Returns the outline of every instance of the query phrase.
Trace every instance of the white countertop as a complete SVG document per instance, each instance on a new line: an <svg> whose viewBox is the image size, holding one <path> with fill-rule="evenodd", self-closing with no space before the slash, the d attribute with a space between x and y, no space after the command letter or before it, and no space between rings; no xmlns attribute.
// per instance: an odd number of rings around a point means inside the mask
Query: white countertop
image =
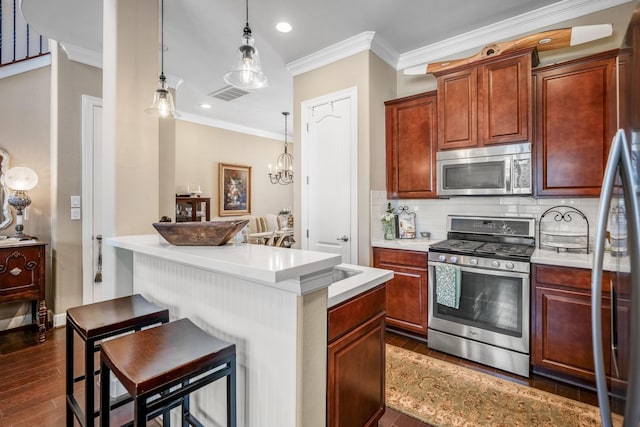
<svg viewBox="0 0 640 427"><path fill-rule="evenodd" d="M532 255L531 262L537 264L541 264L580 268L591 269L593 265L593 253L586 254L582 253L560 252L548 249L541 249L537 248ZM630 272L629 256L621 257L613 257L608 251L604 253L603 266L604 270L611 271Z"/></svg>
<svg viewBox="0 0 640 427"><path fill-rule="evenodd" d="M331 284L328 289L328 309L373 288L392 279L394 275L394 271L376 268L347 264L340 264L337 268L360 271L360 273L340 281Z"/></svg>
<svg viewBox="0 0 640 427"><path fill-rule="evenodd" d="M341 255L251 244L229 244L221 246L173 246L157 234L105 238L105 243L115 247L165 259L194 267L226 274L268 284L274 284L291 279L298 279L303 276L325 270L330 270L341 262Z"/></svg>
<svg viewBox="0 0 640 427"><path fill-rule="evenodd" d="M434 240L420 239L396 239L394 240L387 240L375 241L371 243L371 247L376 247L392 249L397 249L417 251L428 252L429 248L429 245L438 242L443 239Z"/></svg>

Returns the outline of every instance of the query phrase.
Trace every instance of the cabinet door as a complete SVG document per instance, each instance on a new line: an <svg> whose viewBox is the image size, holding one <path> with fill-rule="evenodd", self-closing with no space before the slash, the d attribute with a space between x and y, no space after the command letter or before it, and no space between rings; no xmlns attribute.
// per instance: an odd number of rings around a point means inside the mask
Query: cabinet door
<svg viewBox="0 0 640 427"><path fill-rule="evenodd" d="M29 299L33 300L44 299L45 292L44 277L44 246L26 246L22 247L8 247L0 249L0 302L5 302L23 299Z"/></svg>
<svg viewBox="0 0 640 427"><path fill-rule="evenodd" d="M371 426L377 426L377 422L384 411L385 358L384 339L384 315L381 314L330 344L328 348L328 376L327 395L329 400L328 409L327 425L332 427Z"/></svg>
<svg viewBox="0 0 640 427"><path fill-rule="evenodd" d="M388 198L392 199L401 198L436 198L435 158L437 149L436 133L437 125L436 119L437 113L436 96L434 91L385 103L386 107L386 160L387 190Z"/></svg>
<svg viewBox="0 0 640 427"><path fill-rule="evenodd" d="M599 196L610 143L615 132L616 124L615 58L605 58L585 62L571 63L567 65L551 67L536 73L536 135L534 147L536 154L536 196Z"/></svg>
<svg viewBox="0 0 640 427"><path fill-rule="evenodd" d="M438 98L438 150L443 150L478 146L477 117L477 89L478 73L477 68L469 68L441 76L437 78Z"/></svg>
<svg viewBox="0 0 640 427"><path fill-rule="evenodd" d="M478 96L480 141L480 145L529 141L529 135L531 76L531 54L528 52L522 56L494 61L479 68L479 87Z"/></svg>
<svg viewBox="0 0 640 427"><path fill-rule="evenodd" d="M595 383L591 324L591 313L590 270L534 265L532 278L533 284L532 359L534 367L589 381ZM611 316L610 298L604 297L602 307L603 337L606 374L610 375L611 350L608 344L611 340L611 325L608 320Z"/></svg>
<svg viewBox="0 0 640 427"><path fill-rule="evenodd" d="M427 283L427 254L409 251L374 248L374 267L394 270L394 278L386 284L386 321L388 325L416 334L424 338L427 333L428 296Z"/></svg>

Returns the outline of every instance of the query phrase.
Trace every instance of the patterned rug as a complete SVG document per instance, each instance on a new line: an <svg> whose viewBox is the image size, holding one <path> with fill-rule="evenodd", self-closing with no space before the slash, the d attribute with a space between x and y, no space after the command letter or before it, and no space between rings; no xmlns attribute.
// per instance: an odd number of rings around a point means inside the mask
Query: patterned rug
<svg viewBox="0 0 640 427"><path fill-rule="evenodd" d="M485 374L387 344L386 361L386 402L387 406L437 427L462 426L466 427L485 426L499 427L530 426L568 427L600 426L599 409L593 406ZM623 425L618 417L614 421L614 425Z"/></svg>

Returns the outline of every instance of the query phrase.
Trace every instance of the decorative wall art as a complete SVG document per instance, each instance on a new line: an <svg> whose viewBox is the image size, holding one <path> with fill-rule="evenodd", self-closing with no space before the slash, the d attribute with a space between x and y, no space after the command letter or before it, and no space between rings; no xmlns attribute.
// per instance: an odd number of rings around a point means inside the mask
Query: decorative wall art
<svg viewBox="0 0 640 427"><path fill-rule="evenodd" d="M251 214L251 166L245 166L219 163L219 216L229 216Z"/></svg>

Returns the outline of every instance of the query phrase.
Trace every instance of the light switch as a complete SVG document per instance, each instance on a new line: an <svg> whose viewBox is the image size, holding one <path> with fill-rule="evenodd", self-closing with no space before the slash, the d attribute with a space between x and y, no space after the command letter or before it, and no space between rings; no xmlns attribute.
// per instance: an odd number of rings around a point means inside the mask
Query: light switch
<svg viewBox="0 0 640 427"><path fill-rule="evenodd" d="M80 196L71 196L70 199L71 199L70 206L73 208L77 208L81 206L81 200Z"/></svg>
<svg viewBox="0 0 640 427"><path fill-rule="evenodd" d="M76 208L71 208L71 220L80 220L81 218L81 212L80 208L74 207Z"/></svg>

